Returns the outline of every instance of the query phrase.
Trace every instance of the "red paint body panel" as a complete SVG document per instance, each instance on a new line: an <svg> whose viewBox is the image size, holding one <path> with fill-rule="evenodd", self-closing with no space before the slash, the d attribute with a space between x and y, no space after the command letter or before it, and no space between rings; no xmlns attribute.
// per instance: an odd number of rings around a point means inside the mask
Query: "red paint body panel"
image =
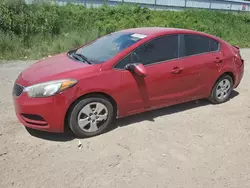
<svg viewBox="0 0 250 188"><path fill-rule="evenodd" d="M65 92L56 96L45 98L30 98L25 94L24 94L19 98L15 98L14 97L16 114L19 120L27 127L28 127L45 131L54 132L63 132L64 130L64 118L71 101L69 100L71 95L74 91L74 89L66 91ZM29 123L26 119L21 116L21 113L28 114L37 114L44 118L48 125L42 126L34 124Z"/></svg>
<svg viewBox="0 0 250 188"><path fill-rule="evenodd" d="M13 97L16 113L18 118L25 126L36 129L52 132L63 132L66 114L71 104L81 96L91 93L103 93L110 96L116 101L118 109L118 117L122 117L162 107L202 98L208 97L216 80L225 72L229 72L233 74L235 80L234 87L238 86L243 76L244 70L244 64L241 57L237 56L238 50L225 42L210 35L194 31L179 29L157 28L137 28L123 31L144 34L148 36L115 56L103 64L90 65L74 61L67 57L66 53L60 54L53 57L42 60L32 65L20 74L15 82L25 87L38 83L54 80L63 79L75 79L79 81L75 86L61 93L51 97L41 98L30 98L25 92L19 97ZM184 34L186 33L199 34L219 40L221 44L221 50L216 52L197 55L140 67L138 69L148 76L143 77L125 70L113 69L114 65L128 54L139 46L156 37L169 34ZM20 115L23 114L34 114L42 117L46 123L37 121L31 121Z"/></svg>

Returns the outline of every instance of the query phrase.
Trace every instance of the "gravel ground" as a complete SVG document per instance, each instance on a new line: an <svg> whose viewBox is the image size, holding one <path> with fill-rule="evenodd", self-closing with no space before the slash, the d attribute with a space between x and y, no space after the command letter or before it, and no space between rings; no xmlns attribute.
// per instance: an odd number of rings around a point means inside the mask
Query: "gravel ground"
<svg viewBox="0 0 250 188"><path fill-rule="evenodd" d="M0 112L1 116L0 127L0 188L17 187L25 188L46 187L77 187L86 188L95 187L114 188L165 187L178 188L182 187L217 188L228 187L243 188L250 187L250 100L250 49L243 49L242 54L246 61L244 77L240 85L233 94L232 99L225 104L217 105L212 105L205 101L187 103L122 119L116 122L117 128L105 134L89 139L81 139L82 147L78 148L79 140L68 134L52 134L35 132L31 136L17 120L14 111L11 95L12 86L17 74L33 62L14 61L0 64Z"/></svg>

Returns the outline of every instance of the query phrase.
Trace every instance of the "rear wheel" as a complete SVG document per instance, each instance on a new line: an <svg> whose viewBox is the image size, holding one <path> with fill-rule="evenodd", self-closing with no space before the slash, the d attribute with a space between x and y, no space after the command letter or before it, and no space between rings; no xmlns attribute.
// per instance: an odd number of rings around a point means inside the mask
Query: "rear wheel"
<svg viewBox="0 0 250 188"><path fill-rule="evenodd" d="M89 137L98 135L106 131L107 129L111 124L114 116L114 112L113 107L110 101L104 97L98 97L93 97L85 98L77 102L69 115L68 122L69 126L73 133L80 137Z"/></svg>
<svg viewBox="0 0 250 188"><path fill-rule="evenodd" d="M227 101L230 97L231 93L233 89L233 81L232 77L228 75L224 75L216 82L214 86L210 96L209 99L212 102L216 104L222 103Z"/></svg>

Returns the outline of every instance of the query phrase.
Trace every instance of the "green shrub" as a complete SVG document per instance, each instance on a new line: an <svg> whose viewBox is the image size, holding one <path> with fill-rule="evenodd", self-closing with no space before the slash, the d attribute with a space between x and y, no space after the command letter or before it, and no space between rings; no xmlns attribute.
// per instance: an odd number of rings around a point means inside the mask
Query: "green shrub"
<svg viewBox="0 0 250 188"><path fill-rule="evenodd" d="M122 29L136 27L151 27L155 26L185 28L192 29L212 34L222 38L233 44L239 45L242 47L250 47L250 15L247 13L234 14L230 13L224 13L216 11L197 10L173 11L154 11L138 6L120 5L115 7L103 6L99 8L85 8L84 6L69 4L65 6L60 6L54 3L45 3L40 0L36 3L32 4L25 4L23 0L0 0L0 58L9 59L18 59L27 57L34 59L53 54L66 51L105 34Z"/></svg>

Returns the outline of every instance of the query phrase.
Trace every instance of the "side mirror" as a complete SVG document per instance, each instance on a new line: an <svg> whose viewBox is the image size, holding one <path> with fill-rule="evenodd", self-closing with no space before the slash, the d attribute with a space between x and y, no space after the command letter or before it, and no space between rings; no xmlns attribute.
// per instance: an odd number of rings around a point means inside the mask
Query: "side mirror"
<svg viewBox="0 0 250 188"><path fill-rule="evenodd" d="M147 73L145 68L143 64L127 64L125 68L130 71L137 74L137 75L145 77L146 75L147 77Z"/></svg>

